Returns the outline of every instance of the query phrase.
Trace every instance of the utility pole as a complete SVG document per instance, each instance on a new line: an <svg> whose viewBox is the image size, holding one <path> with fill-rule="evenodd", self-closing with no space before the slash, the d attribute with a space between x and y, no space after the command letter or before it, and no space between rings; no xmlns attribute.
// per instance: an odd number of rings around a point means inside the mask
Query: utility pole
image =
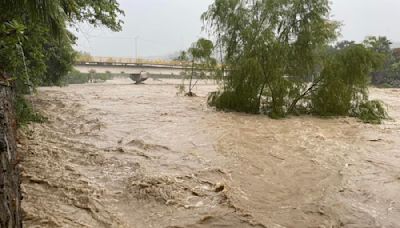
<svg viewBox="0 0 400 228"><path fill-rule="evenodd" d="M137 36L133 39L135 39L135 62L138 63L138 42L139 36Z"/></svg>

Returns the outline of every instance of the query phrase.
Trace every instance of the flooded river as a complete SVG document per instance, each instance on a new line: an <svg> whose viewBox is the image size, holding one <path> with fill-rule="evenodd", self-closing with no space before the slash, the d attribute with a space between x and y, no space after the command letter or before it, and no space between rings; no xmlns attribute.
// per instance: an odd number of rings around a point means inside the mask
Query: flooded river
<svg viewBox="0 0 400 228"><path fill-rule="evenodd" d="M206 105L206 93L216 90L216 84L203 82L193 91L199 96L193 98L178 96L176 86L179 81L150 81L144 85L133 85L128 79L118 79L102 84L75 85L62 88L40 88L37 95L32 98L35 107L48 118L48 122L41 124L33 124L23 131L19 144L22 157L25 227L131 227L135 228L182 227L188 228L207 227L269 227L273 228L294 227L400 227L400 90L390 89L372 89L371 96L386 101L392 119L381 125L368 125L351 118L322 119L313 117L293 117L282 120L273 120L264 116L217 112Z"/></svg>

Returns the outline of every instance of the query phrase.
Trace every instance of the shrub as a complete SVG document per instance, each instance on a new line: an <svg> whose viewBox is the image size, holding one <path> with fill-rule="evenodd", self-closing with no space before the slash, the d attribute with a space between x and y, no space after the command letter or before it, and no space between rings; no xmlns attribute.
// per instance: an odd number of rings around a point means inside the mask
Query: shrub
<svg viewBox="0 0 400 228"><path fill-rule="evenodd" d="M354 112L353 114L360 119L365 123L377 124L381 124L383 119L387 119L388 115L385 107L382 101L376 100L369 100L371 101L366 101L360 104Z"/></svg>
<svg viewBox="0 0 400 228"><path fill-rule="evenodd" d="M31 122L38 122L40 123L45 121L47 119L35 111L32 106L22 95L17 95L15 105L16 114L19 126L23 126Z"/></svg>

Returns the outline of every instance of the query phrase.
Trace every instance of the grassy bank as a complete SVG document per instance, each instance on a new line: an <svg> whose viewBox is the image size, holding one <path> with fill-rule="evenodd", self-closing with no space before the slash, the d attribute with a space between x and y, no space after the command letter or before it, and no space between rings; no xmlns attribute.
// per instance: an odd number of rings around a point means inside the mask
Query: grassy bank
<svg viewBox="0 0 400 228"><path fill-rule="evenodd" d="M67 76L64 83L65 85L72 84L82 84L92 82L102 82L113 79L116 74L111 74L110 72L104 73L99 73L93 72L87 73L83 73L76 71L71 71Z"/></svg>

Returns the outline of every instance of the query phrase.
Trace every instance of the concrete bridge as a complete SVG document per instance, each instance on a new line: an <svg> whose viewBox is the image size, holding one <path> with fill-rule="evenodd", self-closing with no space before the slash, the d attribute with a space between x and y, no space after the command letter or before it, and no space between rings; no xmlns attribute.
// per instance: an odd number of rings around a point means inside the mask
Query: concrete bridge
<svg viewBox="0 0 400 228"><path fill-rule="evenodd" d="M108 72L116 74L126 73L124 74L138 73L142 71L148 72L150 74L155 75L176 76L180 75L188 69L187 67L180 65L153 64L139 63L130 63L108 62L83 62L81 61L74 64L74 68L78 71L82 73L90 73L90 71L94 71L97 73L106 73Z"/></svg>

